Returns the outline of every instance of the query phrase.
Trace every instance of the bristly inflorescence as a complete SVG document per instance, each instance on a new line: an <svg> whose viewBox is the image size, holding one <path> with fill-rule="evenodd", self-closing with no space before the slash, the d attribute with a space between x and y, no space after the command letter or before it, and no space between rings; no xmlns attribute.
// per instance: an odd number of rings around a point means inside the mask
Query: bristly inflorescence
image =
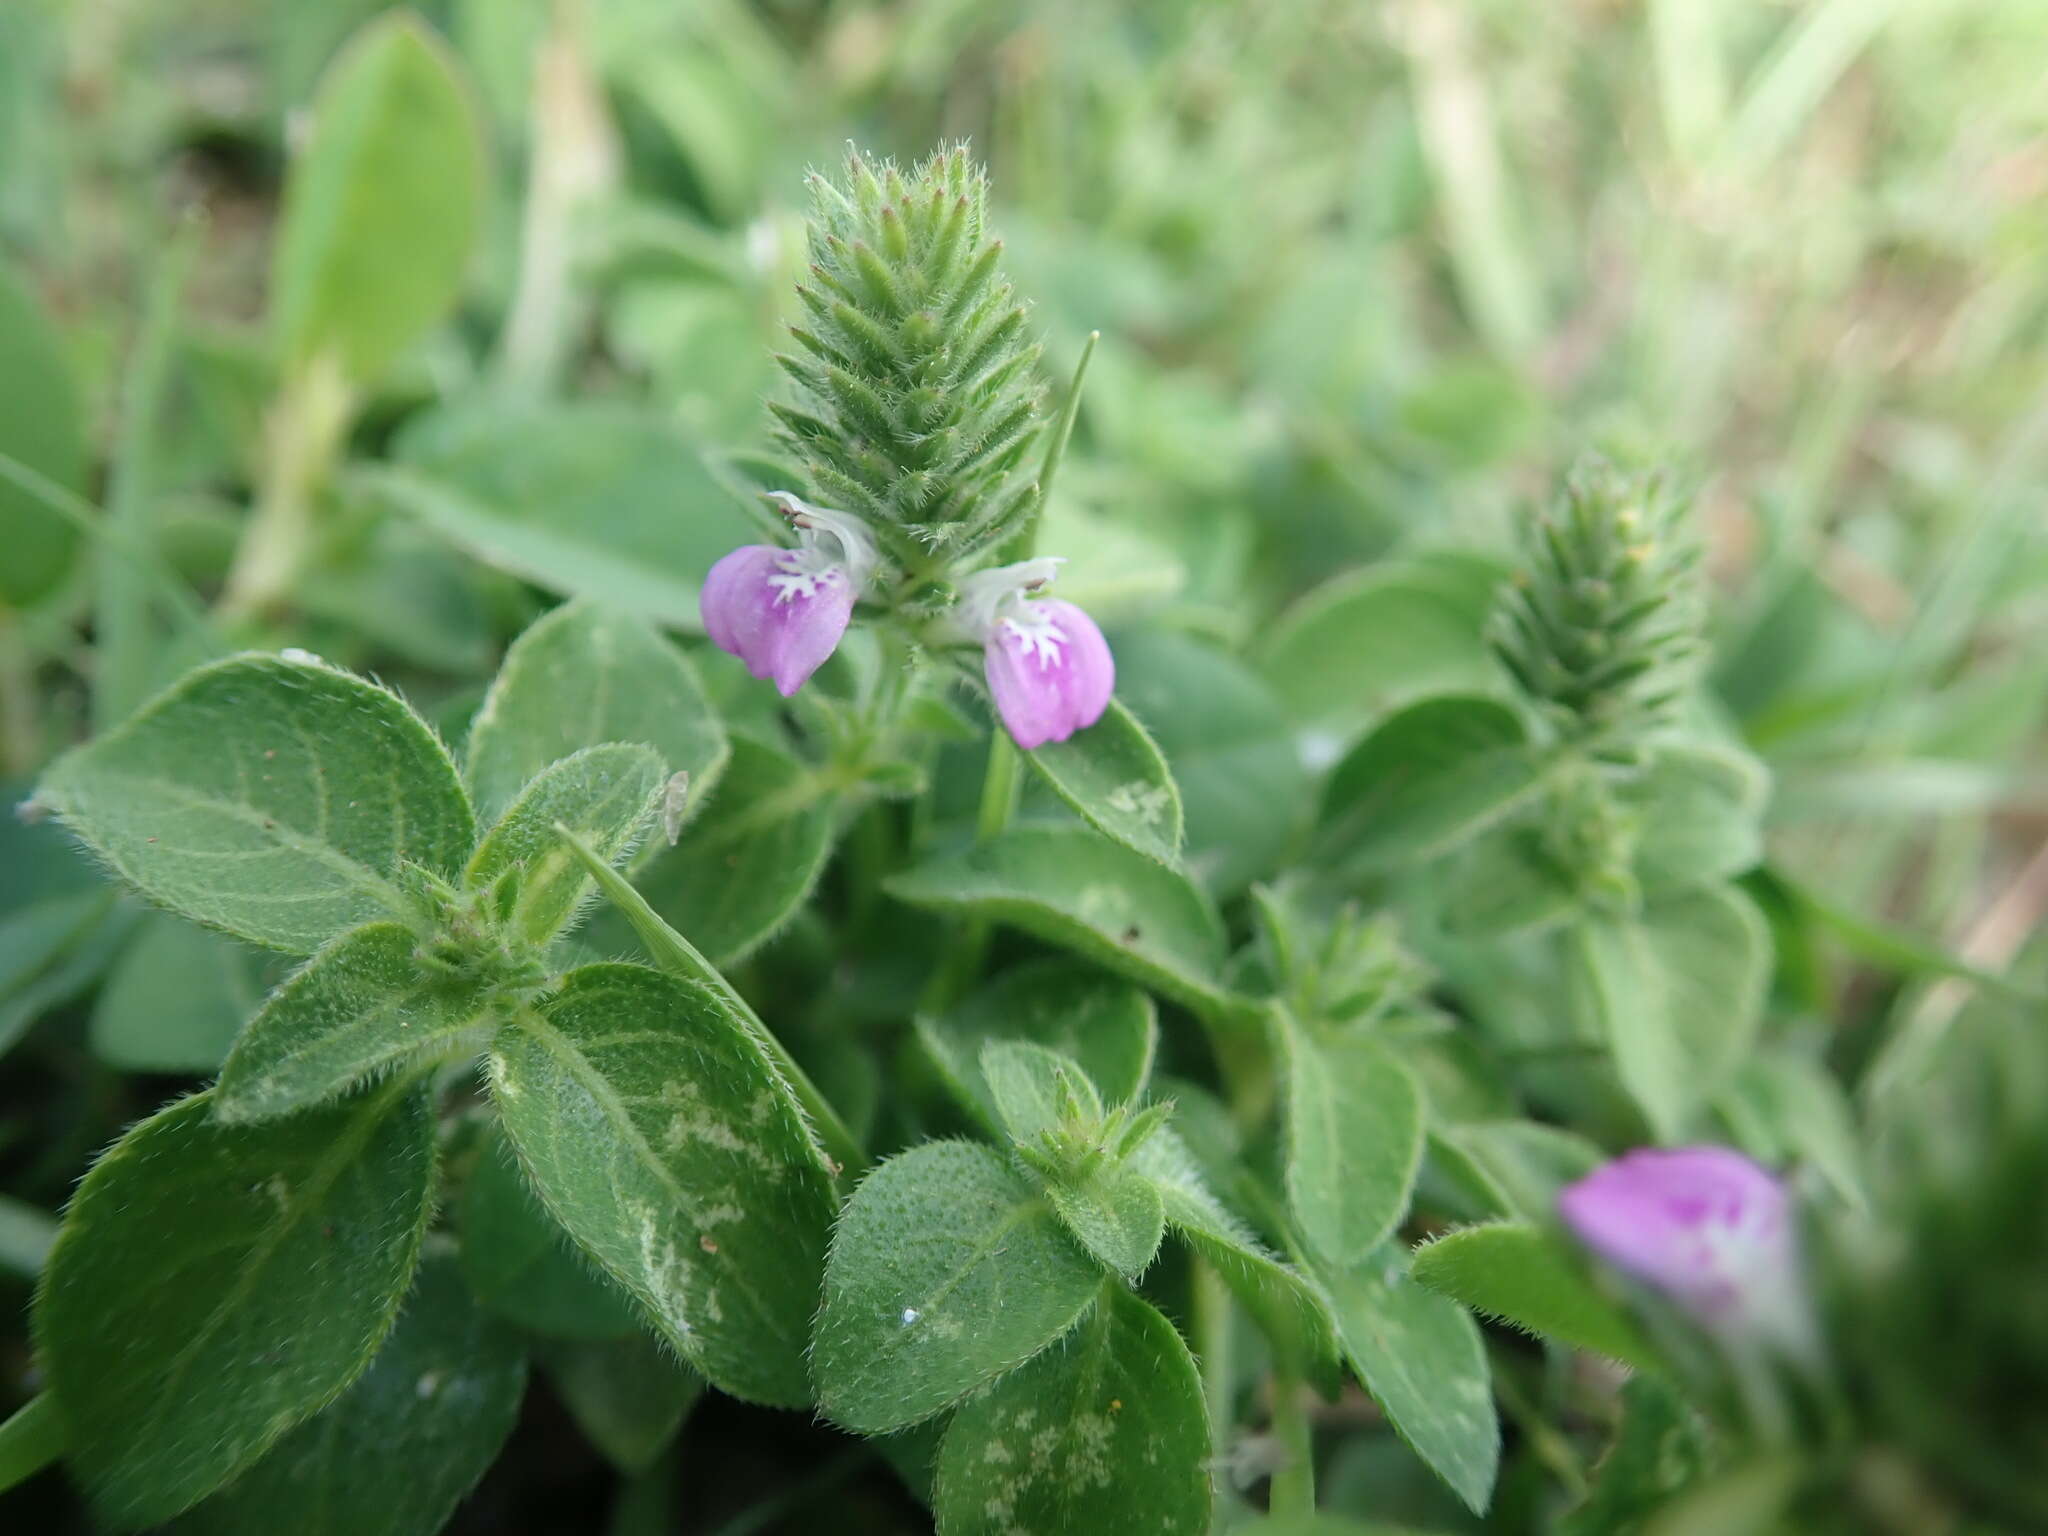
<svg viewBox="0 0 2048 1536"><path fill-rule="evenodd" d="M1704 606L1697 546L1685 525L1685 505L1672 498L1659 477L1626 474L1597 459L1574 469L1556 505L1533 520L1525 541L1525 565L1499 594L1488 636L1491 648L1520 686L1572 738L1595 748L1627 749L1670 719L1691 683L1701 649Z"/></svg>
<svg viewBox="0 0 2048 1536"><path fill-rule="evenodd" d="M1035 370L1041 347L1028 335L1026 311L1000 270L1001 244L986 235L987 178L961 145L935 154L907 173L850 149L842 185L813 172L809 277L797 287L805 316L790 329L799 350L778 360L797 387L793 404L772 403L780 440L799 458L819 496L869 521L894 558L916 576L930 577L1003 539L1031 511L1036 485L1017 474L1041 426L1043 387Z"/></svg>

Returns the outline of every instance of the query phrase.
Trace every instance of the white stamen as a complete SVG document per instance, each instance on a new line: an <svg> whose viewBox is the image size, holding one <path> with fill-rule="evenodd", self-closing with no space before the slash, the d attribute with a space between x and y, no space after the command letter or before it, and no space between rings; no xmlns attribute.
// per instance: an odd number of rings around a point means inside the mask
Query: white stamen
<svg viewBox="0 0 2048 1536"><path fill-rule="evenodd" d="M1036 658L1041 671L1063 665L1063 648L1071 638L1058 624L1037 605L1019 600L1012 603L1000 622L1003 628L1020 639L1024 656Z"/></svg>
<svg viewBox="0 0 2048 1536"><path fill-rule="evenodd" d="M853 514L814 506L786 490L763 493L799 530L803 551L824 554L817 548L820 535L837 541L840 552L839 563L843 564L856 589L863 587L878 561L876 546L866 526Z"/></svg>
<svg viewBox="0 0 2048 1536"><path fill-rule="evenodd" d="M777 607L799 598L807 600L816 596L820 588L841 577L844 572L839 565L813 546L778 554L774 563L777 570L767 579L774 592Z"/></svg>
<svg viewBox="0 0 2048 1536"><path fill-rule="evenodd" d="M1000 623L1021 617L1025 596L1050 584L1064 560L1058 557L1042 557L977 572L959 581L960 598L953 622L964 638L981 642L991 636Z"/></svg>

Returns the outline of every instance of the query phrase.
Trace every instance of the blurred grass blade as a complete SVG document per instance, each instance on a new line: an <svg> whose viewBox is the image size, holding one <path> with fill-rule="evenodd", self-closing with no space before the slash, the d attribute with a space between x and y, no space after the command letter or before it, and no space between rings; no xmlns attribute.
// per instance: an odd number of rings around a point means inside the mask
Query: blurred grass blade
<svg viewBox="0 0 2048 1536"><path fill-rule="evenodd" d="M1677 161L1689 165L1706 160L1724 131L1728 112L1728 81L1721 47L1720 0L1650 0L1648 15L1660 106L1669 147Z"/></svg>
<svg viewBox="0 0 2048 1536"><path fill-rule="evenodd" d="M62 1455L65 1448L64 1430L52 1398L45 1392L35 1397L0 1425L0 1494L27 1480Z"/></svg>
<svg viewBox="0 0 2048 1536"><path fill-rule="evenodd" d="M109 478L106 528L140 556L155 563L152 502L156 428L162 409L180 302L198 241L198 223L188 219L181 224L155 268L123 389L119 432ZM127 717L149 693L162 646L150 617L144 559L108 558L104 549L98 562L98 591L94 618L98 652L92 701L94 730L103 731Z"/></svg>
<svg viewBox="0 0 2048 1536"><path fill-rule="evenodd" d="M1740 107L1729 137L1729 157L1734 166L1758 166L1784 153L1830 90L1835 86L1897 8L1898 0L1824 0L1791 22L1776 49L1758 69Z"/></svg>

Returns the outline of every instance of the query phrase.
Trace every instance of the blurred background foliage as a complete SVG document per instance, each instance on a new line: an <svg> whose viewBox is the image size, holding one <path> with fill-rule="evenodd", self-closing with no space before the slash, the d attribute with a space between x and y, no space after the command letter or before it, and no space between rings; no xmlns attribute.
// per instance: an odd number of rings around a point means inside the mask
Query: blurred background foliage
<svg viewBox="0 0 2048 1536"><path fill-rule="evenodd" d="M1263 664L1311 750L1317 696L1400 692L1412 633L1389 632L1303 676L1274 619L1319 582L1364 563L1450 552L1504 556L1512 520L1585 448L1670 470L1695 499L1717 591L1713 683L1727 725L1769 762L1780 1004L1829 1022L1828 1047L1853 1064L1870 1036L1952 1015L1935 950L1995 968L2013 959L2048 904L2048 517L2048 9L2034 0L1297 0L1256 4L1185 0L440 0L417 7L473 88L486 173L455 315L365 381L289 623L228 605L215 630L171 621L148 657L151 686L217 641L305 644L394 679L453 727L506 639L536 611L563 549L591 557L585 587L636 572L635 605L688 628L697 574L745 522L682 515L762 468L775 348L801 260L802 172L857 143L905 159L963 137L990 163L1011 276L1034 303L1054 380L1103 332L1045 544L1076 556L1066 592L1114 622L1194 635ZM0 551L20 587L0 611L0 749L11 786L86 728L106 579L79 551L118 538L127 402L154 368L164 424L147 453L151 540L182 581L208 597L227 584L245 509L274 475L278 357L269 289L282 186L317 80L372 0L8 0L0 38L0 447L114 518L71 548ZM108 1070L190 1071L123 1045L107 1025L96 1059L45 1049L0 1091L0 1182L45 1211L139 1099ZM22 845L0 860L0 911L39 904L16 977L0 952L0 1040L90 985L122 942L85 870ZM48 316L76 386L80 442L34 424L52 405L25 358L49 336L24 310ZM190 261L182 302L152 338L148 295L175 249ZM0 1205L0 1246L29 1274L43 1217ZM1815 954L1783 920L1824 893L1833 949ZM416 213L422 243L468 213L456 191ZM264 983L253 971L203 981L245 1003ZM1429 568L1484 607L1470 562ZM17 1334L0 1345L9 1379L27 1349ZM1170 738L1170 698L1145 707Z"/></svg>

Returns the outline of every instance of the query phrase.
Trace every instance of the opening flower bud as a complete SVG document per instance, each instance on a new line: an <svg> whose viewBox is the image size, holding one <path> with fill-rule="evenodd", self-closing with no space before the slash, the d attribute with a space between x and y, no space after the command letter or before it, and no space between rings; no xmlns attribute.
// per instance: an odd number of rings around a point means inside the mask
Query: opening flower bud
<svg viewBox="0 0 2048 1536"><path fill-rule="evenodd" d="M984 647L986 681L1001 721L1020 747L1030 751L1048 742L1063 742L1100 719L1114 690L1114 660L1098 626L1079 607L1064 601L1034 596L1054 577L1061 560L1044 557L977 573L961 583L961 623Z"/></svg>
<svg viewBox="0 0 2048 1536"><path fill-rule="evenodd" d="M865 529L851 515L811 506L787 491L768 494L798 530L799 544L793 549L767 545L742 546L720 559L706 577L699 606L708 637L722 650L739 658L753 677L773 681L783 697L792 696L836 648L847 627L855 601L875 565L875 548Z"/></svg>

